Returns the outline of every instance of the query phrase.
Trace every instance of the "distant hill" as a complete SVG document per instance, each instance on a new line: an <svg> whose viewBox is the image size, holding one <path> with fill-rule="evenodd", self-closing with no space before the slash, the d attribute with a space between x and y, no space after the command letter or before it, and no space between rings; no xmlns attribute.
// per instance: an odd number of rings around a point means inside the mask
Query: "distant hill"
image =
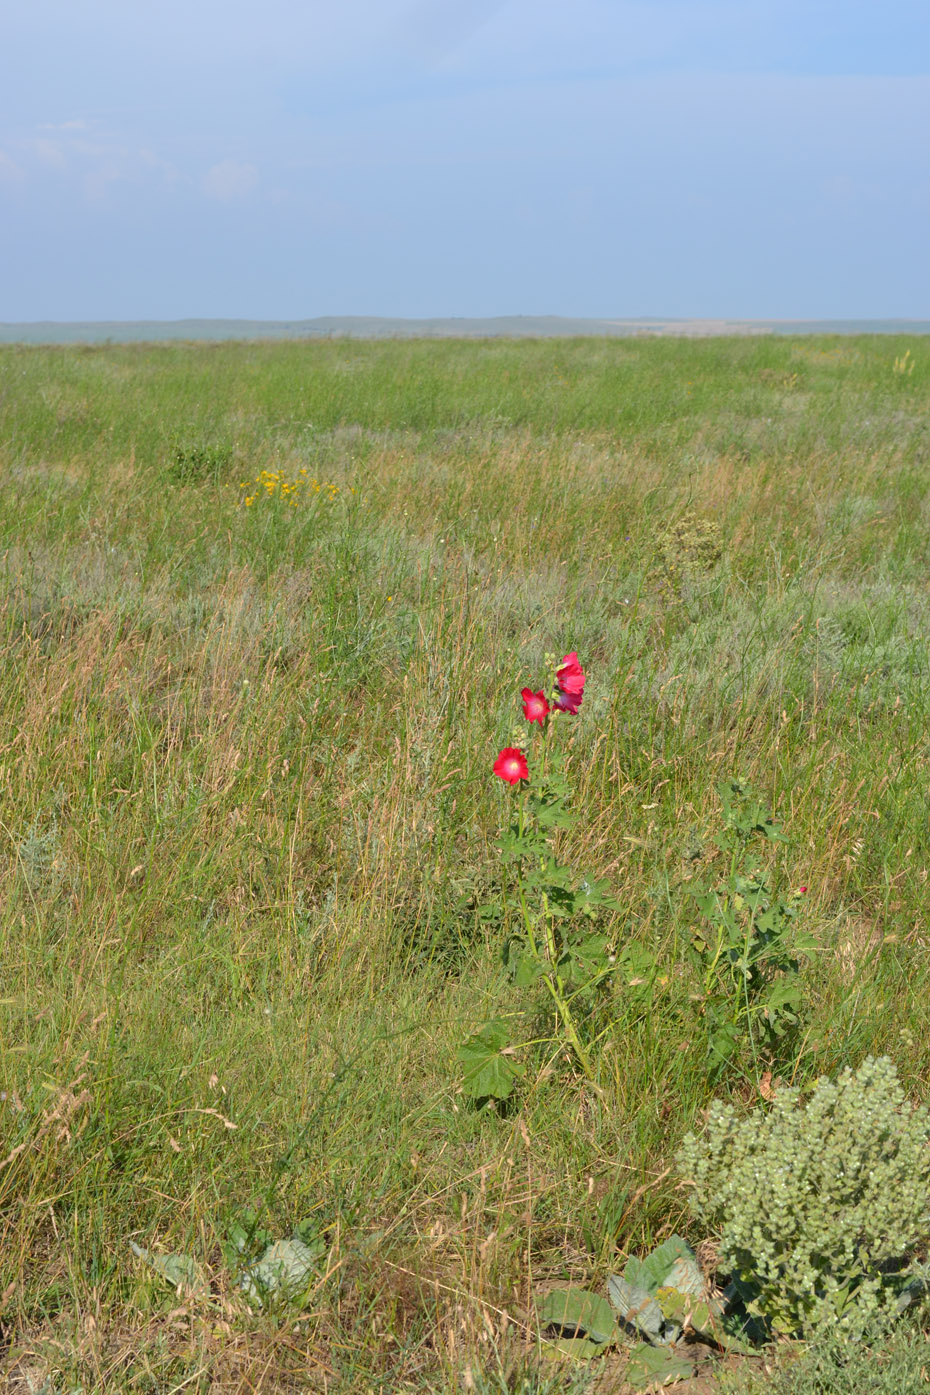
<svg viewBox="0 0 930 1395"><path fill-rule="evenodd" d="M170 321L133 321L0 323L0 343L52 344L271 339L300 339L342 337L370 339L427 337L448 338L595 336L626 337L640 335L690 336L776 334L930 334L930 320L820 320L816 321L645 319L590 319L549 316L508 316L489 318L396 319L359 316L338 316L284 321L189 319Z"/></svg>

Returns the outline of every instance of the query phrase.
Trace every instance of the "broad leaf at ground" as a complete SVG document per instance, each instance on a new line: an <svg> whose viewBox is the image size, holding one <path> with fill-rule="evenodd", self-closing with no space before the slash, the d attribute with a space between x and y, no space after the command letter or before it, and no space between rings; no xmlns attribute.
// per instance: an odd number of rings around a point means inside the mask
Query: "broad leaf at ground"
<svg viewBox="0 0 930 1395"><path fill-rule="evenodd" d="M259 1261L247 1270L240 1281L240 1286L251 1299L260 1303L272 1295L290 1299L296 1297L305 1289L316 1270L318 1261L325 1251L325 1242L318 1239L309 1245L295 1235L291 1239L278 1241L269 1246Z"/></svg>
<svg viewBox="0 0 930 1395"><path fill-rule="evenodd" d="M627 1325L636 1329L652 1341L661 1342L665 1340L666 1320L661 1308L646 1289L630 1283L622 1276L612 1276L608 1281L608 1293L612 1304Z"/></svg>
<svg viewBox="0 0 930 1395"><path fill-rule="evenodd" d="M673 1384L678 1381L691 1378L695 1372L694 1362L676 1352L671 1347L653 1346L647 1343L640 1343L631 1350L625 1374L627 1382L638 1390Z"/></svg>
<svg viewBox="0 0 930 1395"><path fill-rule="evenodd" d="M540 1305L538 1315L542 1328L551 1327L562 1329L567 1335L584 1336L596 1343L603 1345L617 1340L619 1334L615 1315L609 1303L601 1296L579 1288L554 1290L547 1294Z"/></svg>
<svg viewBox="0 0 930 1395"><path fill-rule="evenodd" d="M549 1360L560 1361L566 1358L583 1361L595 1359L603 1354L607 1348L605 1344L599 1343L588 1337L562 1338L553 1341L543 1340L540 1348L542 1357Z"/></svg>
<svg viewBox="0 0 930 1395"><path fill-rule="evenodd" d="M631 1258L625 1267L624 1276L628 1283L644 1289L650 1294L654 1294L658 1288L672 1282L669 1276L677 1260L691 1260L697 1270L695 1252L679 1235L673 1234L659 1246L644 1260Z"/></svg>
<svg viewBox="0 0 930 1395"><path fill-rule="evenodd" d="M193 1258L187 1255L172 1253L162 1255L154 1253L130 1240L130 1246L134 1254L168 1282L180 1291L184 1291L196 1296L207 1296L210 1292L209 1284L203 1270Z"/></svg>

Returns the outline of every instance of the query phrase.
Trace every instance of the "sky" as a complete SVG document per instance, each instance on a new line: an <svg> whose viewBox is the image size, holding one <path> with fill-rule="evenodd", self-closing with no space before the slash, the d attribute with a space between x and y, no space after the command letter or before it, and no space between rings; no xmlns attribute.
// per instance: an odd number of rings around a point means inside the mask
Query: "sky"
<svg viewBox="0 0 930 1395"><path fill-rule="evenodd" d="M0 321L213 318L296 319L321 315L464 316L556 314L599 317L930 318L930 2L924 0L422 0L23 0L0 15Z"/></svg>

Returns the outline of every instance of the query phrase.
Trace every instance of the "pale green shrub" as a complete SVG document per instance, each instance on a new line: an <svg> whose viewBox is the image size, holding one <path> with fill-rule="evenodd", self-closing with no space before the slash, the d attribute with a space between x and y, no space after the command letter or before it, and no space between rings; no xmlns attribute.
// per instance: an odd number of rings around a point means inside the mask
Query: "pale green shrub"
<svg viewBox="0 0 930 1395"><path fill-rule="evenodd" d="M809 1336L827 1327L851 1338L891 1318L923 1289L910 1257L930 1232L930 1122L925 1108L910 1109L891 1060L867 1058L857 1071L845 1070L835 1082L821 1078L805 1104L798 1089L780 1089L772 1106L743 1117L730 1105L714 1102L703 1135L686 1137L678 1161L694 1187L691 1204L696 1216L720 1232L719 1268L732 1276L749 1309L783 1332Z"/></svg>

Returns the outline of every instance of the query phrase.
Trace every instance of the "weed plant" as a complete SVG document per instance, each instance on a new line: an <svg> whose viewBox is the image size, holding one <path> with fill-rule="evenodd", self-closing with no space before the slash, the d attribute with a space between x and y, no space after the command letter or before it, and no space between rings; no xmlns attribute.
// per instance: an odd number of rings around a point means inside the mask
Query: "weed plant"
<svg viewBox="0 0 930 1395"><path fill-rule="evenodd" d="M716 1085L708 1066L708 1007L724 990L694 967L695 878L727 885L712 842L722 823L719 784L738 773L780 819L784 836L765 896L784 907L803 884L803 926L816 945L796 968L803 1007L773 1068L797 1086L887 1053L910 1097L923 1097L928 1071L927 727L930 708L929 351L917 338L767 339L231 344L0 349L0 1323L8 1388L99 1391L486 1390L534 1370L534 1298L548 1283L593 1285L676 1230L703 1241L671 1179L674 1154L717 1090L739 1110L758 1100L765 1074L738 1052ZM567 743L577 820L557 833L560 865L606 878L620 907L603 912L612 944L642 943L658 972L616 996L609 1032L599 1020L590 1080L567 1053L540 1055L509 1110L477 1110L463 1091L455 1054L477 1024L511 1012L499 956L520 927L500 893L500 789L490 765L511 737L514 692L554 654L581 654L588 683ZM240 1269L297 1233L312 1236L315 1265L296 1304L251 1302ZM325 481L292 504L277 487L244 506L242 481ZM197 1268L147 1264L147 1256L186 1256Z"/></svg>

